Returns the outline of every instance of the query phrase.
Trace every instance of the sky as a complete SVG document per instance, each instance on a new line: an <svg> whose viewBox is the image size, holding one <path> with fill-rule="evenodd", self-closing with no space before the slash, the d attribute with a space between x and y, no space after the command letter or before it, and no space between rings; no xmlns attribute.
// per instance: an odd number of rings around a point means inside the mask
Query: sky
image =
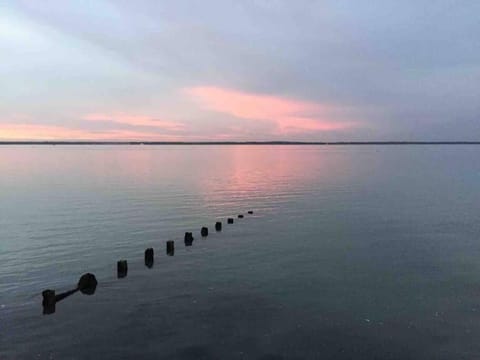
<svg viewBox="0 0 480 360"><path fill-rule="evenodd" d="M64 0L0 1L0 140L129 140L152 141L257 141L280 140L303 141L413 141L480 140L480 0L351 0L286 1L221 0L217 1L105 0L68 1Z"/></svg>

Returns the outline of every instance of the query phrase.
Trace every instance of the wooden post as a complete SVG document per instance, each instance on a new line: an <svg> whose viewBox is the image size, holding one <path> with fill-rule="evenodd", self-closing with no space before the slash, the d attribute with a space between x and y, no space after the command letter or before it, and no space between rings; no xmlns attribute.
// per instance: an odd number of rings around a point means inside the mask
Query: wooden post
<svg viewBox="0 0 480 360"><path fill-rule="evenodd" d="M168 241L167 240L166 247L166 251L167 255L172 256L174 255L174 241L172 240Z"/></svg>
<svg viewBox="0 0 480 360"><path fill-rule="evenodd" d="M216 222L215 225L215 230L217 231L221 231L222 229L222 222Z"/></svg>
<svg viewBox="0 0 480 360"><path fill-rule="evenodd" d="M191 246L193 242L194 238L193 237L192 232L186 232L185 235L184 239L186 247L187 246Z"/></svg>
<svg viewBox="0 0 480 360"><path fill-rule="evenodd" d="M94 274L89 273L85 273L87 274L82 275L79 280L76 288L82 292L82 294L89 295L93 295L95 292L98 283Z"/></svg>
<svg viewBox="0 0 480 360"><path fill-rule="evenodd" d="M149 248L145 250L145 265L149 268L151 268L153 266L154 260L154 252L153 248Z"/></svg>
<svg viewBox="0 0 480 360"><path fill-rule="evenodd" d="M128 270L128 265L127 260L121 260L117 262L117 277L119 278L123 278L127 276Z"/></svg>
<svg viewBox="0 0 480 360"><path fill-rule="evenodd" d="M204 237L208 236L208 228L206 227L202 227L201 230L201 236Z"/></svg>
<svg viewBox="0 0 480 360"><path fill-rule="evenodd" d="M55 290L47 289L42 292L42 296L43 298L42 302L43 310L43 314L50 314L55 313L56 298L55 294Z"/></svg>

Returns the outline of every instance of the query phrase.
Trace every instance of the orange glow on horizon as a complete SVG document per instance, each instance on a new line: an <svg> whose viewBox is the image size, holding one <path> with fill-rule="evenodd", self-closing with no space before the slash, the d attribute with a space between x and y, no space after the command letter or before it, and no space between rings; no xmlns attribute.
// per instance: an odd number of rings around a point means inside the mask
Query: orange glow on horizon
<svg viewBox="0 0 480 360"><path fill-rule="evenodd" d="M38 140L42 141L53 140L84 140L103 141L125 140L125 141L138 139L139 140L179 141L179 137L168 135L164 135L146 132L123 130L109 130L98 132L59 126L28 124L21 124L7 123L5 124L0 124L0 140L9 141L21 141Z"/></svg>
<svg viewBox="0 0 480 360"><path fill-rule="evenodd" d="M270 121L276 124L278 132L284 134L308 131L328 131L346 129L357 125L350 121L336 121L329 119L329 115L340 110L333 106L313 103L304 101L294 100L276 96L247 93L234 90L217 87L207 86L186 88L184 92L197 101L204 107L209 110L224 113L240 118L250 120Z"/></svg>

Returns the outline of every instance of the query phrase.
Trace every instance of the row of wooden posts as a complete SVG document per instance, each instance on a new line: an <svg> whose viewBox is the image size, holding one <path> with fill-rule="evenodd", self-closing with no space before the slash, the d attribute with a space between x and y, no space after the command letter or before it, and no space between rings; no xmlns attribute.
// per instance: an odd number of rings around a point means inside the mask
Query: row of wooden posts
<svg viewBox="0 0 480 360"><path fill-rule="evenodd" d="M76 288L57 295L56 294L55 290L47 289L42 292L42 296L43 314L51 314L55 312L55 306L58 302L79 291L86 295L90 295L94 294L98 283L94 274L86 273L80 278ZM128 272L128 264L127 260L119 260L117 263L117 278L123 278L127 276ZM144 255L145 265L150 268L153 266L154 260L154 248L146 248ZM174 256L175 244L173 240L169 240L166 244L166 252L168 256ZM184 239L185 246L192 246L194 238L192 232L185 232ZM202 237L207 237L209 233L208 227L202 227L200 233ZM215 229L217 232L222 231L222 222L218 220L215 224ZM234 224L234 218L227 218L227 224ZM244 214L239 214L237 218L244 218ZM253 210L249 210L247 214L253 214Z"/></svg>

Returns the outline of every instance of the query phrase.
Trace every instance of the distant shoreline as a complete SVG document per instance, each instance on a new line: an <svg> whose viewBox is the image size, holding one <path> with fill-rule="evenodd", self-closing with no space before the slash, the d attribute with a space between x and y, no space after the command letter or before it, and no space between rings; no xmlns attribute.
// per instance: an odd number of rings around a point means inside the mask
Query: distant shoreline
<svg viewBox="0 0 480 360"><path fill-rule="evenodd" d="M0 146L5 145L480 145L480 141L380 141L358 142L320 142L274 141L264 141L228 142L216 141L194 142L173 142L151 141L0 141Z"/></svg>

